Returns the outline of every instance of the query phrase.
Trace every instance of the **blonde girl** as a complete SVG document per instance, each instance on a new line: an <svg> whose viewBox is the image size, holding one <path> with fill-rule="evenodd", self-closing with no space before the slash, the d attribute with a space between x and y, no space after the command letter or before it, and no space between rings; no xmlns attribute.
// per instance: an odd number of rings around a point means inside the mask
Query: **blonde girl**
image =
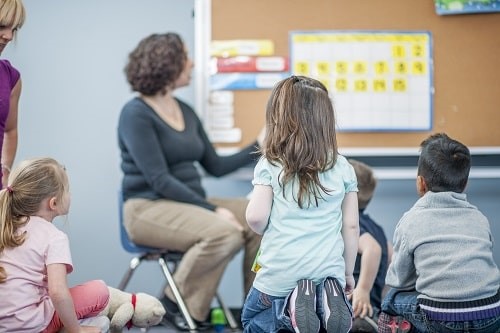
<svg viewBox="0 0 500 333"><path fill-rule="evenodd" d="M66 235L52 224L53 219L58 216L67 214L70 206L70 196L68 178L64 167L52 158L38 158L21 162L10 176L10 184L0 192L0 296L0 332L57 332L64 327L66 332L101 332L100 327L80 326L79 319L96 316L103 310L109 299L109 292L103 281L96 280L68 289L66 277L73 269L68 239Z"/></svg>

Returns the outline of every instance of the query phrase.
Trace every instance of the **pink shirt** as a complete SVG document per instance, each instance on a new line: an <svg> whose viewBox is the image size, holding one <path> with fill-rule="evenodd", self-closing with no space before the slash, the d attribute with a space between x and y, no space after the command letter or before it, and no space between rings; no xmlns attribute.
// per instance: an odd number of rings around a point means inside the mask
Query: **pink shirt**
<svg viewBox="0 0 500 333"><path fill-rule="evenodd" d="M47 265L57 263L66 264L68 274L73 270L68 236L51 223L37 216L32 216L27 224L21 228L21 232L26 231L27 235L25 242L20 246L13 248L5 249L0 255L0 265L5 268L7 276L5 283L0 283L0 332L39 332L47 327L54 314L54 308L48 294L47 271Z"/></svg>

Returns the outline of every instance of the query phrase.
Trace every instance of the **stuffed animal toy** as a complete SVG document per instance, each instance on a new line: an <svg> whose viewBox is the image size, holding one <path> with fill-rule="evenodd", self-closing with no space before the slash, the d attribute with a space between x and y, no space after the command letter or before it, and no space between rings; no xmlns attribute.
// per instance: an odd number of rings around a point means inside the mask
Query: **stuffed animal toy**
<svg viewBox="0 0 500 333"><path fill-rule="evenodd" d="M100 314L107 316L110 320L110 332L116 333L121 332L124 327L130 328L133 326L140 328L145 328L159 324L165 314L165 310L161 302L156 298L148 294L144 293L131 294L108 286L110 297L108 305Z"/></svg>

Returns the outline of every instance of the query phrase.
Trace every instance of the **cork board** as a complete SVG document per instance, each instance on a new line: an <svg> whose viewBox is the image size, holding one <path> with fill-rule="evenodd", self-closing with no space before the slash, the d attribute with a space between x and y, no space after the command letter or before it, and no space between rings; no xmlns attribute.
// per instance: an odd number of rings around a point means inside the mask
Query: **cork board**
<svg viewBox="0 0 500 333"><path fill-rule="evenodd" d="M376 1L352 0L348 1L330 0L312 0L308 1L290 0L212 0L212 40L241 39L271 39L274 43L276 55L289 55L289 32L297 30L359 30L428 31L432 34L434 69L433 128L429 131L407 132L376 132L338 133L338 144L343 147L370 148L415 147L432 132L444 132L472 147L500 146L500 133L498 129L500 122L500 13L440 16L436 14L433 1L410 1L390 0ZM244 90L235 92L235 126L242 129L242 146L253 141L263 125L269 90Z"/></svg>

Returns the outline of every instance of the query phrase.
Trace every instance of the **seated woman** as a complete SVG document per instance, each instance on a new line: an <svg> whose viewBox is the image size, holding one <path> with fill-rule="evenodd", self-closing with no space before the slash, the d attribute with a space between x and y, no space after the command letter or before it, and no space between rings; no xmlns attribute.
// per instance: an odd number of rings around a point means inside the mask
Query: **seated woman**
<svg viewBox="0 0 500 333"><path fill-rule="evenodd" d="M247 199L207 199L197 167L201 165L210 175L219 176L227 174L255 160L258 156L253 154L257 149L257 141L231 156L219 156L210 142L196 113L190 106L174 96L174 90L189 84L193 65L182 39L176 33L152 34L143 39L130 54L125 70L129 85L139 94L123 106L119 120L118 133L123 175L122 187L124 199L124 223L131 239L137 244L183 252L184 256L175 273L174 277L191 315L199 325L207 318L211 303L227 264L242 247L245 251L243 266L245 295L251 286L254 276L251 267L260 243L260 237L248 228L245 218ZM171 291L167 286L163 302L167 310L167 318L179 327L178 309Z"/></svg>

